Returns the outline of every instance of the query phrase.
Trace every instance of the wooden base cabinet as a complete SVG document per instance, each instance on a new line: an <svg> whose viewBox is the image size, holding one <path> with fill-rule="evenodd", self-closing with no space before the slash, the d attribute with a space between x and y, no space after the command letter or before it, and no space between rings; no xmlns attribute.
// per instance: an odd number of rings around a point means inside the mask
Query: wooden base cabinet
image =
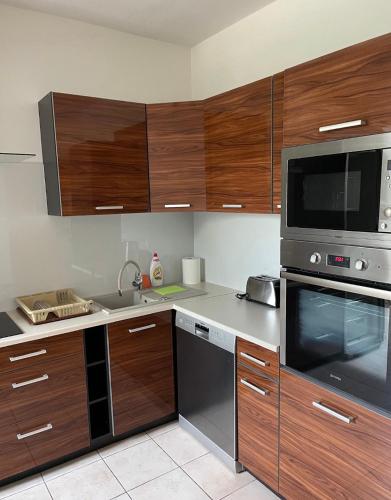
<svg viewBox="0 0 391 500"><path fill-rule="evenodd" d="M238 339L237 348L237 396L238 418L238 459L252 474L276 491L278 490L278 408L279 404L278 363L278 355L244 340Z"/></svg>
<svg viewBox="0 0 391 500"><path fill-rule="evenodd" d="M289 500L306 498L317 499L391 499L391 419L382 416L300 377L281 370L280 419L280 494Z"/></svg>
<svg viewBox="0 0 391 500"><path fill-rule="evenodd" d="M173 354L173 342L171 318L171 311L163 312L119 322L109 325L109 340L112 394L114 423L114 434L119 435L173 414L176 410L175 397Z"/></svg>
<svg viewBox="0 0 391 500"><path fill-rule="evenodd" d="M86 448L90 447L83 337L82 331L66 334L0 349L0 480L4 480L15 475Z"/></svg>

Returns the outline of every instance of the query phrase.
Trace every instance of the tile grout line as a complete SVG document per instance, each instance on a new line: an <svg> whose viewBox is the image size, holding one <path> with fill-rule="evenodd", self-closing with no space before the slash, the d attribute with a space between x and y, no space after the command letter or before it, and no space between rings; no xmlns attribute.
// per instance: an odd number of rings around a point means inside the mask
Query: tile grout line
<svg viewBox="0 0 391 500"><path fill-rule="evenodd" d="M148 433L144 433L147 435L147 438L144 440L117 451L110 454L105 457L103 457L99 451L98 449L97 451L99 455L102 460L105 460L105 458L108 458L124 451L137 446L146 442L150 440L152 440L153 439L146 434ZM119 442L121 442L122 441L117 441L117 443ZM113 443L113 444L117 444L115 443Z"/></svg>
<svg viewBox="0 0 391 500"><path fill-rule="evenodd" d="M47 484L46 483L43 478L43 474L41 473L42 478L43 482L43 483L45 487L48 492L49 495L52 500L53 500L53 497L49 489Z"/></svg>
<svg viewBox="0 0 391 500"><path fill-rule="evenodd" d="M181 466L180 468L184 473L200 490L204 492L206 496L212 500L214 499L197 483ZM203 456L205 456L204 454ZM190 463L189 461L188 463ZM185 463L184 465L186 465Z"/></svg>
<svg viewBox="0 0 391 500"><path fill-rule="evenodd" d="M86 464L81 465L74 468L66 472L61 473L54 477L50 479L45 479L43 471L41 474L43 481L45 484L58 478L83 468L103 460L98 453L98 458ZM61 465L65 465L68 463L66 462L63 463L58 466L59 468ZM48 472L51 469L47 469Z"/></svg>
<svg viewBox="0 0 391 500"><path fill-rule="evenodd" d="M13 496L24 492L30 490L35 487L39 486L43 483L37 483L39 484L35 484L26 488L21 489L3 497L2 496L2 500L4 500L8 499ZM3 487L7 487L12 485L14 483L12 482L3 486ZM26 476L28 477L21 479L26 479L30 476ZM42 476L41 472L40 475ZM44 482L43 484L45 484ZM49 493L50 495L50 492Z"/></svg>
<svg viewBox="0 0 391 500"><path fill-rule="evenodd" d="M119 479L107 463L103 458L102 460L103 462L106 466L113 476L118 482L121 487L123 488L125 494L126 492L127 494L127 490L126 489ZM123 494L122 492L121 495Z"/></svg>
<svg viewBox="0 0 391 500"><path fill-rule="evenodd" d="M197 487L207 495L207 497L213 500L203 488L183 469L181 465L178 464L177 463L152 437L153 442L168 456L172 461L178 465L178 468L184 472ZM208 452L204 454L199 457L195 458L192 460L182 465L186 465L194 461L203 456L206 456L209 452L208 450Z"/></svg>

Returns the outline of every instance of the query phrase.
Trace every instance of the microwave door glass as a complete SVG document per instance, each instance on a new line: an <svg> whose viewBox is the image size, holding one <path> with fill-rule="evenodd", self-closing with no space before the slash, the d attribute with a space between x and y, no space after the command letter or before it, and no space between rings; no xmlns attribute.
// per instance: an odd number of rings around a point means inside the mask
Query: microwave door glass
<svg viewBox="0 0 391 500"><path fill-rule="evenodd" d="M390 354L390 303L384 300L317 286L288 281L287 293L286 336L286 365L315 379L338 388L371 404L391 412L391 377Z"/></svg>
<svg viewBox="0 0 391 500"><path fill-rule="evenodd" d="M287 220L288 226L306 228L354 231L376 231L378 223L381 170L381 149L361 152L329 155L289 160L288 165L288 215Z"/></svg>

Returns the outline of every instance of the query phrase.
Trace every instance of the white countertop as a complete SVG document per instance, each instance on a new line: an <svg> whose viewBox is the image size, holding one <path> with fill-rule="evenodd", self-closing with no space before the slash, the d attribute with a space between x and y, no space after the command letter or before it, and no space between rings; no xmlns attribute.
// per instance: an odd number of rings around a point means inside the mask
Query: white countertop
<svg viewBox="0 0 391 500"><path fill-rule="evenodd" d="M191 315L202 321L208 322L213 326L222 328L240 337L255 343L273 351L278 351L280 343L279 309L249 302L245 300L240 300L235 297L235 291L229 288L209 283L204 283L192 287L205 290L207 294L191 298L143 306L111 314L101 311L87 315L41 325L33 325L16 310L8 313L23 332L23 334L0 339L0 348L11 345L70 332L132 318L146 315L156 312L174 309Z"/></svg>
<svg viewBox="0 0 391 500"><path fill-rule="evenodd" d="M259 345L275 352L279 350L280 342L280 318L279 309L256 303L238 299L234 293L211 297L203 301L201 296L175 303L175 309L185 314L189 314L199 320L206 322L212 326L223 328L227 331L239 337Z"/></svg>

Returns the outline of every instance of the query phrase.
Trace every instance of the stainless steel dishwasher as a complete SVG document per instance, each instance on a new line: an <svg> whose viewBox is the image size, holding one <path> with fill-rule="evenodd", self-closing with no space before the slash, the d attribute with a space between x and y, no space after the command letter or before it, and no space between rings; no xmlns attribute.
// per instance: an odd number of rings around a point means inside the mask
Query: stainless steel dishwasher
<svg viewBox="0 0 391 500"><path fill-rule="evenodd" d="M226 463L229 467L237 472L241 472L243 468L237 461L236 411L235 354L235 335L193 318L189 315L177 312L176 319L178 398L179 423Z"/></svg>

